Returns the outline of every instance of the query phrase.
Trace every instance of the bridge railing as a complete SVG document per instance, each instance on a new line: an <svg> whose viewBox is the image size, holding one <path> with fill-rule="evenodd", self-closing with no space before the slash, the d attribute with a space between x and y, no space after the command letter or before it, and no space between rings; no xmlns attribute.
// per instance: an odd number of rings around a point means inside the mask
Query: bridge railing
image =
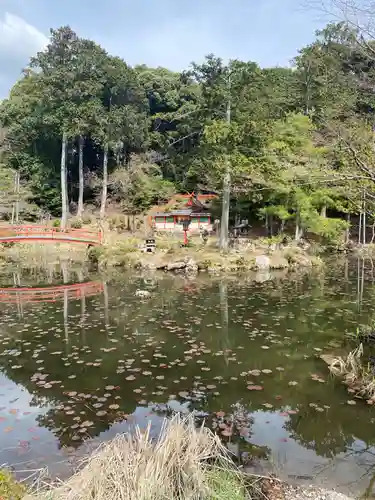
<svg viewBox="0 0 375 500"><path fill-rule="evenodd" d="M62 239L66 236L79 240L85 240L102 244L103 240L103 234L101 230L96 231L94 230L84 229L68 228L64 230L57 228L40 225L0 225L0 237L10 237L29 236L33 238L38 236L49 237L52 239Z"/></svg>

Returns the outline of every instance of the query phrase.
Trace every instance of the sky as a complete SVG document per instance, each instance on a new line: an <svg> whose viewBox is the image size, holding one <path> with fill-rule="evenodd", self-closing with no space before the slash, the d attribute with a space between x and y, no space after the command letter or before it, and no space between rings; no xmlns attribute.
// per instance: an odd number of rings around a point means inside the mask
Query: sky
<svg viewBox="0 0 375 500"><path fill-rule="evenodd" d="M101 45L111 54L121 56L129 65L144 64L151 66L163 66L173 70L186 69L192 61L201 62L206 54L212 53L225 59L253 60L263 67L288 65L302 47L312 42L316 30L324 24L322 15L303 6L303 0L87 0L0 0L0 99L6 97L11 87L19 77L31 57L48 43L49 29L69 24L80 36L92 39Z"/></svg>

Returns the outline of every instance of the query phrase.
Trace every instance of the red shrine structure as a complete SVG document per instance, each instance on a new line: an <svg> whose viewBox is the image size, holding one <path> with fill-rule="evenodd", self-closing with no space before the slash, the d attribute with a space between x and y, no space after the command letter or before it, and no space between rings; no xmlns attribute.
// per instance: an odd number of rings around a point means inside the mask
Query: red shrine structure
<svg viewBox="0 0 375 500"><path fill-rule="evenodd" d="M189 194L179 194L175 196L164 206L164 210L155 212L150 214L151 224L156 231L183 232L183 220L190 220L188 232L198 232L204 228L211 232L213 223L210 211L210 203L219 196L215 194L195 194L194 192Z"/></svg>

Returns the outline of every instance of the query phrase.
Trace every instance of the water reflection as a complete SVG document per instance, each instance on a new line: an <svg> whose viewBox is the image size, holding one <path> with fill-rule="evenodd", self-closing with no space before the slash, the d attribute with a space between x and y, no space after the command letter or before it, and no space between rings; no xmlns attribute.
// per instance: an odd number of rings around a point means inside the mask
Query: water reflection
<svg viewBox="0 0 375 500"><path fill-rule="evenodd" d="M317 470L324 476L341 485L357 481L374 465L374 410L363 404L348 406L346 389L328 375L326 367L318 357L322 350L340 349L346 343L345 332L354 330L359 323L368 324L373 320L375 297L370 265L361 261L351 266L345 262L326 268L325 272L280 280L272 275L271 280L208 280L201 276L194 278L161 276L150 279L139 276L126 276L83 284L87 277L84 270L74 271L67 267L41 277L41 284L62 285L58 295L41 295L48 300L29 301L18 290L17 301L2 300L6 295L0 295L1 331L0 364L3 377L0 398L0 434L5 436L5 445L0 451L0 461L17 465L19 453L31 468L41 463L57 464L69 456L81 455L90 446L106 439L136 423L146 424L147 419L153 418L156 426L171 409L196 410L236 451L240 459L269 453L288 475L314 476ZM27 276L3 276L4 286L28 284ZM148 289L152 296L144 301L134 296L137 289Z"/></svg>

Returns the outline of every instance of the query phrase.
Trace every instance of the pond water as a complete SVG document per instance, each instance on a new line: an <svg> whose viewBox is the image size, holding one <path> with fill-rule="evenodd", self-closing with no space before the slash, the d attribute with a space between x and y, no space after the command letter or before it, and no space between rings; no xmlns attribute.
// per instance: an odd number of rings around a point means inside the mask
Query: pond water
<svg viewBox="0 0 375 500"><path fill-rule="evenodd" d="M367 261L328 264L324 271L284 278L270 275L224 280L199 276L192 278L157 275L151 279L132 275L106 277L70 270L38 272L1 272L0 286L11 288L0 293L0 464L10 464L21 477L47 465L51 477L66 477L76 465L79 458L101 442L130 429L136 424L145 427L151 418L155 434L165 415L174 410L186 412L193 410L219 433L250 470L268 469L291 481L322 484L352 493L370 493L375 467L375 409L358 400L354 406L344 386L330 376L318 354L349 348L345 334L356 330L359 324L372 325L375 308L375 285L372 268ZM138 289L148 290L151 296L145 300L135 296ZM44 288L16 293L15 285ZM53 288L48 287L85 282L84 286Z"/></svg>

